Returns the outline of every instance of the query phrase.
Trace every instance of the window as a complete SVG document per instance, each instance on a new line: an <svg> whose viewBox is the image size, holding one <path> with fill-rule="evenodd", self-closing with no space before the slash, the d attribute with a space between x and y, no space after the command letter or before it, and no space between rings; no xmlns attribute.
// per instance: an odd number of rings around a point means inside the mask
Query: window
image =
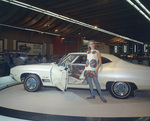
<svg viewBox="0 0 150 121"><path fill-rule="evenodd" d="M76 63L85 64L86 62L86 57L87 59L86 55L80 55L74 63Z"/></svg>
<svg viewBox="0 0 150 121"><path fill-rule="evenodd" d="M77 64L75 63L81 64L85 64L86 62L87 56L85 55L80 55L74 63ZM103 64L111 62L112 61L107 58L103 57L101 57L102 61L102 65Z"/></svg>
<svg viewBox="0 0 150 121"><path fill-rule="evenodd" d="M63 62L62 64L61 62L61 66L65 66L66 63L70 63L78 56L76 55L71 55L67 57Z"/></svg>
<svg viewBox="0 0 150 121"><path fill-rule="evenodd" d="M101 57L102 61L102 65L103 64L111 62L110 60L104 57Z"/></svg>

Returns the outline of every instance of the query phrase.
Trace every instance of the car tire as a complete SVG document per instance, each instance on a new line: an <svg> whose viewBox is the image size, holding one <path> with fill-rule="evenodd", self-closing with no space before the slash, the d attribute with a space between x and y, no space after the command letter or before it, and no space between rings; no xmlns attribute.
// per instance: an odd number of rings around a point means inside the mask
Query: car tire
<svg viewBox="0 0 150 121"><path fill-rule="evenodd" d="M39 77L35 75L31 74L29 75L27 75L24 81L24 88L29 92L35 92L40 90L41 88L41 81Z"/></svg>
<svg viewBox="0 0 150 121"><path fill-rule="evenodd" d="M125 99L130 97L132 93L132 89L130 84L127 82L114 82L110 85L109 90L110 94L114 97L120 99Z"/></svg>

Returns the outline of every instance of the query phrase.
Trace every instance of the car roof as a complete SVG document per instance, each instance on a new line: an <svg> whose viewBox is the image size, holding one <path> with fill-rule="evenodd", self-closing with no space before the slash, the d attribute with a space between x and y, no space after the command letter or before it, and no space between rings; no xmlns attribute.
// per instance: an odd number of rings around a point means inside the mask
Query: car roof
<svg viewBox="0 0 150 121"><path fill-rule="evenodd" d="M121 59L111 54L103 53L101 53L101 57L102 56L114 61L117 60L117 61L120 60L121 60ZM86 55L88 53L84 52L73 52L68 54L82 55Z"/></svg>

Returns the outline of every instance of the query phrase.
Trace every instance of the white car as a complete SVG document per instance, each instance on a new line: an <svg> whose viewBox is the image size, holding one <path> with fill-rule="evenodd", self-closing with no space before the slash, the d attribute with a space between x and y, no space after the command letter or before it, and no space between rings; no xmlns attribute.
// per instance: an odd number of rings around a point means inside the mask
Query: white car
<svg viewBox="0 0 150 121"><path fill-rule="evenodd" d="M44 63L40 64L28 65L17 66L11 69L11 74L13 78L17 81L25 83L24 84L24 86L27 91L32 92L40 90L41 86L50 86L57 87L63 91L67 89L68 88L81 88L86 89L90 88L84 76L84 69L86 61L86 53L83 53L80 52L76 53L70 53L66 56L62 57L59 63ZM99 70L98 75L98 79L100 83L102 91L103 90L109 90L110 94L115 97L118 98L122 99L130 97L133 91L136 90L150 90L150 67L130 63L123 60L115 56L110 54L106 54L102 53L101 55L102 59L102 64Z"/></svg>

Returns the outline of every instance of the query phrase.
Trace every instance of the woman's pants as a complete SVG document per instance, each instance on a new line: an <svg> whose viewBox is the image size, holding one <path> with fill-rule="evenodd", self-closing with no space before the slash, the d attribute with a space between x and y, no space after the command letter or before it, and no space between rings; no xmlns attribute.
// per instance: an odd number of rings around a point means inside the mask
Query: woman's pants
<svg viewBox="0 0 150 121"><path fill-rule="evenodd" d="M87 80L89 84L91 95L91 97L95 97L95 95L93 87L92 80L94 81L96 87L100 97L104 102L105 99L102 94L101 92L101 88L99 83L97 77L87 77Z"/></svg>

